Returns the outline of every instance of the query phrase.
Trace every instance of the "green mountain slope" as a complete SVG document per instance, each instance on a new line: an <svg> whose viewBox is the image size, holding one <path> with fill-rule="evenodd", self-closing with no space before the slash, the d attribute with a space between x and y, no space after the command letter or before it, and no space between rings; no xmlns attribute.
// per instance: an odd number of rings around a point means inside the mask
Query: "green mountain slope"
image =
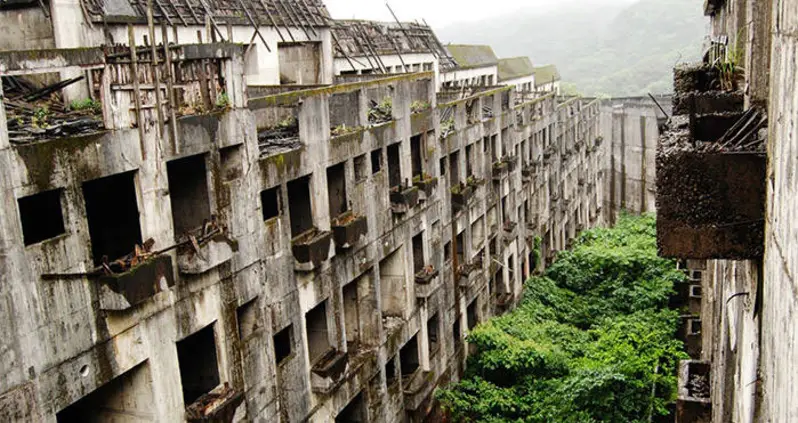
<svg viewBox="0 0 798 423"><path fill-rule="evenodd" d="M484 43L492 45L500 57L529 55L535 64L556 63L567 86L573 85L580 92L590 95L606 94L615 96L642 95L648 92L663 93L672 91L672 68L677 62L698 60L706 28L700 2L693 0L638 0L633 3L613 2L582 4L566 3L554 11L542 12L530 11L488 20L475 24L454 25L438 30L444 42L473 43Z"/></svg>

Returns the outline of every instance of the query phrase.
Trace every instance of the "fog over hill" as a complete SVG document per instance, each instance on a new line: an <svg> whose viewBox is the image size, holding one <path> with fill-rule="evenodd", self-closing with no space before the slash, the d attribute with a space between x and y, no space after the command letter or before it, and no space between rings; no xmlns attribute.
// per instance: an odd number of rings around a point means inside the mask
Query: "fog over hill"
<svg viewBox="0 0 798 423"><path fill-rule="evenodd" d="M442 42L491 44L500 57L529 55L536 65L554 63L559 67L565 86L587 95L610 95L614 96L643 95L648 92L663 93L672 91L672 67L679 62L699 60L707 22L702 13L702 2L691 0L600 0L596 1L566 1L537 8L527 8L518 12L477 22L450 24L437 29Z"/></svg>

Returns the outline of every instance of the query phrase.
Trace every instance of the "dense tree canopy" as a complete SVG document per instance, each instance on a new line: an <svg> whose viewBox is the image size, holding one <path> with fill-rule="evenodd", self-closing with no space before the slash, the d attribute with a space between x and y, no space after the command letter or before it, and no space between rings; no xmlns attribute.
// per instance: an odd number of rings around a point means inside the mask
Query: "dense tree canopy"
<svg viewBox="0 0 798 423"><path fill-rule="evenodd" d="M517 310L479 326L468 335L468 341L477 346L477 353L470 358L464 381L438 392L437 396L454 421L473 422L567 422L580 423L603 422L649 422L649 415L667 415L667 405L675 401L677 381L675 371L679 360L686 358L682 343L674 338L679 314L666 308L674 283L684 277L672 261L658 258L655 237L655 218L623 216L615 228L592 229L581 234L572 250L560 253L557 260L544 275L531 278L526 284L524 297Z"/></svg>

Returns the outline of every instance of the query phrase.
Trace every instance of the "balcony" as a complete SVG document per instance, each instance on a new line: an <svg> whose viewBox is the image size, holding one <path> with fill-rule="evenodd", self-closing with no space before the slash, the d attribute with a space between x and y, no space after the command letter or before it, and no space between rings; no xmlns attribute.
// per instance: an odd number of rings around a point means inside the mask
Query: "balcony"
<svg viewBox="0 0 798 423"><path fill-rule="evenodd" d="M403 380L404 405L406 410L413 411L419 410L426 400L431 398L432 393L436 387L435 378L435 372L423 371L419 369L412 375Z"/></svg>
<svg viewBox="0 0 798 423"><path fill-rule="evenodd" d="M419 192L424 194L423 199L425 200L432 197L434 190L438 185L438 178L431 176L427 174L421 174L423 175L418 175L413 178L413 185L418 188Z"/></svg>
<svg viewBox="0 0 798 423"><path fill-rule="evenodd" d="M330 349L320 358L313 364L311 371L311 383L312 391L317 394L324 395L330 394L335 386L344 378L348 364L348 354L334 349Z"/></svg>
<svg viewBox="0 0 798 423"><path fill-rule="evenodd" d="M336 247L343 249L348 249L355 245L368 231L367 218L364 216L359 216L350 211L339 216L332 221L332 232Z"/></svg>
<svg viewBox="0 0 798 423"><path fill-rule="evenodd" d="M390 194L390 199L392 211L395 214L403 214L407 213L419 203L419 188L414 186L409 188L401 187L393 187Z"/></svg>
<svg viewBox="0 0 798 423"><path fill-rule="evenodd" d="M703 361L695 361L689 360L680 362L679 369L679 383L678 396L676 404L676 423L708 423L712 422L711 379L711 363Z"/></svg>
<svg viewBox="0 0 798 423"><path fill-rule="evenodd" d="M438 285L436 282L440 272L431 266L427 266L422 270L415 274L415 294L417 298L428 298L438 289Z"/></svg>
<svg viewBox="0 0 798 423"><path fill-rule="evenodd" d="M292 244L292 250L295 260L295 269L299 271L313 271L325 261L329 258L329 251L332 239L332 232L328 231L320 231L314 228L304 233L293 239Z"/></svg>
<svg viewBox="0 0 798 423"><path fill-rule="evenodd" d="M517 223L509 220L504 222L503 229L503 240L506 245L511 243L516 240L517 236Z"/></svg>
<svg viewBox="0 0 798 423"><path fill-rule="evenodd" d="M209 393L202 396L186 408L186 421L190 423L211 422L224 423L228 423L232 422L239 406L243 403L244 397L243 393L230 387L226 382L224 385L218 387Z"/></svg>
<svg viewBox="0 0 798 423"><path fill-rule="evenodd" d="M159 293L168 290L175 284L172 259L170 255L163 255L145 260L123 272L106 274L99 277L99 306L102 311L122 311L127 310L140 304Z"/></svg>
<svg viewBox="0 0 798 423"><path fill-rule="evenodd" d="M506 309L512 306L516 296L512 293L499 293L501 294L496 294L495 298L495 302L496 306L502 309Z"/></svg>
<svg viewBox="0 0 798 423"><path fill-rule="evenodd" d="M188 241L178 249L178 268L181 274L192 275L197 275L205 273L231 260L237 247L236 243L227 237L225 229L211 222L188 234Z"/></svg>
<svg viewBox="0 0 798 423"><path fill-rule="evenodd" d="M508 156L503 159L503 162L507 164L507 167L509 172L513 172L517 167L519 160L517 156Z"/></svg>
<svg viewBox="0 0 798 423"><path fill-rule="evenodd" d="M474 192L473 188L467 185L461 183L461 184L456 186L451 189L451 201L454 213L461 211L467 207L472 197Z"/></svg>
<svg viewBox="0 0 798 423"><path fill-rule="evenodd" d="M504 161L498 161L493 164L492 171L492 175L494 180L498 180L502 178L503 175L509 171L509 164Z"/></svg>
<svg viewBox="0 0 798 423"><path fill-rule="evenodd" d="M714 143L695 143L684 129L678 129L666 135L659 147L657 157L657 173L658 245L661 256L686 259L721 259L740 260L761 258L764 251L764 220L766 193L766 177L767 159L762 141L751 140L750 136L757 137L754 129L764 124L760 117L751 116L756 121L742 120L737 124L751 128L749 134L731 134Z"/></svg>

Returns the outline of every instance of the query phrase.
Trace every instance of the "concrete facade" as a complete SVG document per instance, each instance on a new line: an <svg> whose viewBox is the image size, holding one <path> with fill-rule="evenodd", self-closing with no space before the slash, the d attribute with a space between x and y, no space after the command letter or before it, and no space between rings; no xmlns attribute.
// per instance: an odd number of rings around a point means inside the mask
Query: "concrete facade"
<svg viewBox="0 0 798 423"><path fill-rule="evenodd" d="M193 44L178 34L181 43L168 50L142 46L132 55L129 48L0 52L0 71L5 75L91 73L91 92L100 105L101 130L76 136L49 135L31 141L7 126L5 97L0 112L0 190L0 314L5 322L0 332L0 421L203 421L420 421L437 419L433 395L435 388L460 378L468 356L467 333L478 323L510 309L521 299L523 280L571 243L580 230L604 223L606 143L602 143L599 101L516 94L514 87L483 87L464 99L436 91L435 72L417 72L339 84L273 84L287 74L306 79L308 68L284 67L282 62L269 66L259 59L255 68L247 45L224 43ZM332 75L331 35L320 30L319 75ZM313 50L296 51L297 64L315 56Z"/></svg>
<svg viewBox="0 0 798 423"><path fill-rule="evenodd" d="M710 47L706 59L740 65L745 71L738 88L746 109L757 106L768 114L767 150L768 166L764 183L767 193L763 203L765 227L763 256L749 260L731 260L720 257L690 265L700 269L703 296L700 316L701 350L698 359L710 364L709 378L711 382L709 416L689 416L679 421L748 422L785 422L798 420L797 393L793 381L797 373L791 364L796 358L795 342L797 322L794 316L797 300L794 275L798 269L795 251L798 239L795 223L796 197L794 175L796 141L794 131L796 73L794 66L796 43L795 31L798 2L791 0L768 2L731 0L705 2L706 13L710 18ZM724 113L728 111L708 109L699 112Z"/></svg>
<svg viewBox="0 0 798 423"><path fill-rule="evenodd" d="M671 97L661 95L657 100L664 109L664 113L653 100L647 97L627 98L619 98L602 101L601 130L609 149L612 153L608 156L605 205L608 215L615 219L622 210L637 213L655 212L656 208L656 173L655 160L657 144L660 134L660 126L672 113Z"/></svg>

